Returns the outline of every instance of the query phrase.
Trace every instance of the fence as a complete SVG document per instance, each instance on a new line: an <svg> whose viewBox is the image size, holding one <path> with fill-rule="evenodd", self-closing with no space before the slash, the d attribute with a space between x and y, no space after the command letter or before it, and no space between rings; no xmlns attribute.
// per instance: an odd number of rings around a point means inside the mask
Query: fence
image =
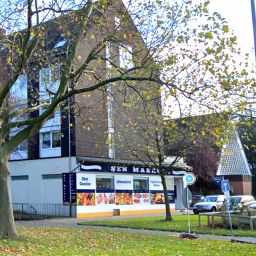
<svg viewBox="0 0 256 256"><path fill-rule="evenodd" d="M70 206L66 206L61 204L39 204L19 203L13 203L13 210L15 219L23 220L28 219L26 220L37 219L41 219L57 217L75 217L75 207L70 208Z"/></svg>

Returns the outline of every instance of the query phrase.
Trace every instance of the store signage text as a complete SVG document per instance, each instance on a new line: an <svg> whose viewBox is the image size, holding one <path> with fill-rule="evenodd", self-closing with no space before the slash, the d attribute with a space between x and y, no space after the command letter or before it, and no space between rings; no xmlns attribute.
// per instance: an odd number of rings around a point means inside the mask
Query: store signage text
<svg viewBox="0 0 256 256"><path fill-rule="evenodd" d="M82 171L91 172L102 172L117 173L136 174L159 174L159 170L144 167L128 166L120 166L116 165L100 164L102 165L97 164L85 163L81 164L80 170Z"/></svg>
<svg viewBox="0 0 256 256"><path fill-rule="evenodd" d="M115 177L115 189L118 190L133 190L133 176L127 175L118 175L116 176Z"/></svg>
<svg viewBox="0 0 256 256"><path fill-rule="evenodd" d="M95 175L91 174L79 173L77 173L76 184L77 189L84 190L91 190L96 189L96 184Z"/></svg>

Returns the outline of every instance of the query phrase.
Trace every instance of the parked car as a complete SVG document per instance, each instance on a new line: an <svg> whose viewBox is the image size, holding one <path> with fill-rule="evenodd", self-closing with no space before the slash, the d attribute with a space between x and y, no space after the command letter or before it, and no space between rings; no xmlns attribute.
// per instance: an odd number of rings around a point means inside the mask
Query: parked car
<svg viewBox="0 0 256 256"><path fill-rule="evenodd" d="M230 197L230 210L233 211L242 211L243 209L247 209L247 207L248 207L255 202L256 202L253 196L249 195L235 195Z"/></svg>
<svg viewBox="0 0 256 256"><path fill-rule="evenodd" d="M247 207L248 214L251 215L256 215L256 202L255 202L251 204Z"/></svg>
<svg viewBox="0 0 256 256"><path fill-rule="evenodd" d="M224 195L207 195L201 202L194 204L193 208L193 212L196 214L198 214L200 212L210 212L221 211L223 204L225 198Z"/></svg>
<svg viewBox="0 0 256 256"><path fill-rule="evenodd" d="M204 197L202 194L192 194L192 201L191 206L192 206L197 203L203 201Z"/></svg>

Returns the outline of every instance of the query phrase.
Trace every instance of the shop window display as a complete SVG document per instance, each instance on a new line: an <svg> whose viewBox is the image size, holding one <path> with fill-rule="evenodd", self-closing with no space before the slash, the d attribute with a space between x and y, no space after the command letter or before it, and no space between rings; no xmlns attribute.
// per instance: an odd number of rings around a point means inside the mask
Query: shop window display
<svg viewBox="0 0 256 256"><path fill-rule="evenodd" d="M114 182L114 180L113 176L97 176L96 179L96 201L97 205L115 204Z"/></svg>

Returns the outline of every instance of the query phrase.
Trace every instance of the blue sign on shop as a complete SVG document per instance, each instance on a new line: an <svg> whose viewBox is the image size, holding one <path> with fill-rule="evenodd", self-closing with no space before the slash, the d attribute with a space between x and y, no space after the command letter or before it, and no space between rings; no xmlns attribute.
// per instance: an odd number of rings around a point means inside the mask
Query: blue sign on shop
<svg viewBox="0 0 256 256"><path fill-rule="evenodd" d="M99 164L85 163L86 162L82 163L80 167L80 171L94 172L98 172L117 173L136 174L159 174L159 172L158 170L145 167L129 166L112 165L104 164ZM171 172L170 172L166 174L171 174Z"/></svg>
<svg viewBox="0 0 256 256"><path fill-rule="evenodd" d="M76 173L64 173L62 174L62 178L63 196L63 204L67 204L72 203L72 204L76 203Z"/></svg>

